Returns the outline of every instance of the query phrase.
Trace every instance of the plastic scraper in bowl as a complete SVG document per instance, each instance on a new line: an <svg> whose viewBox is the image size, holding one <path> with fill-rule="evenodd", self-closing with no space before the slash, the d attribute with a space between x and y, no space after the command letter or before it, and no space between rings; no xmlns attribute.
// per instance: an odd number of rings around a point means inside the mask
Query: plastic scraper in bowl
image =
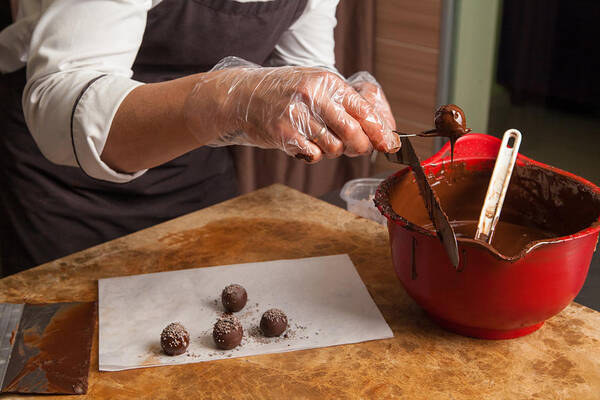
<svg viewBox="0 0 600 400"><path fill-rule="evenodd" d="M475 239L483 241L491 245L495 227L498 221L512 174L517 157L522 135L517 129L509 129L504 134L490 181L485 198L478 223Z"/></svg>

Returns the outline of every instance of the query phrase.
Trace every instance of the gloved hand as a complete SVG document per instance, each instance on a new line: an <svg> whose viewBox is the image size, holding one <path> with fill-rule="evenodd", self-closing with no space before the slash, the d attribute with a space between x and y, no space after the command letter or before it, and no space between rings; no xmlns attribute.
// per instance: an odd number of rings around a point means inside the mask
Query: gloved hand
<svg viewBox="0 0 600 400"><path fill-rule="evenodd" d="M389 129L390 130L396 130L396 124L392 113L391 108L380 85L370 73L366 71L360 71L348 78L347 81L363 98L373 105L376 113L381 116Z"/></svg>
<svg viewBox="0 0 600 400"><path fill-rule="evenodd" d="M184 107L184 115L187 127L200 143L211 146L242 145L279 149L290 155L314 163L324 156L332 158L342 155L355 156L370 153L373 148L385 152L395 152L400 146L400 141L391 131L385 117L380 116L373 105L336 74L320 68L292 67L264 68L234 57L228 57L220 62L211 72L201 77L188 97ZM381 90L367 90L362 87L363 92L375 100L383 98Z"/></svg>

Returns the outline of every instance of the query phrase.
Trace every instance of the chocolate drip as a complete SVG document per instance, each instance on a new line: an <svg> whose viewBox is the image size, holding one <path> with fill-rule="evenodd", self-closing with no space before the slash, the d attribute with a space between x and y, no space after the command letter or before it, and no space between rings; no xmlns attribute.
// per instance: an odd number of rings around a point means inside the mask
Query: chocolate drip
<svg viewBox="0 0 600 400"><path fill-rule="evenodd" d="M432 131L427 131L431 133L429 136L440 136L449 138L451 146L451 162L453 162L453 157L455 144L459 137L461 137L472 130L466 128L466 118L462 109L454 104L440 106L435 114L435 124L436 128Z"/></svg>

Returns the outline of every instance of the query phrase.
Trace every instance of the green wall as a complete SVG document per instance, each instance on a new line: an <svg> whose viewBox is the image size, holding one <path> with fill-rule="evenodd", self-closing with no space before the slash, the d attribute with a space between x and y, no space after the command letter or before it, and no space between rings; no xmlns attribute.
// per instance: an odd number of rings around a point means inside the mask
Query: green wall
<svg viewBox="0 0 600 400"><path fill-rule="evenodd" d="M452 54L452 66L450 92L450 102L458 105L464 110L467 117L468 126L475 132L487 133L488 117L491 91L496 65L497 33L500 20L501 0L457 0L455 4L454 21L454 44Z"/></svg>

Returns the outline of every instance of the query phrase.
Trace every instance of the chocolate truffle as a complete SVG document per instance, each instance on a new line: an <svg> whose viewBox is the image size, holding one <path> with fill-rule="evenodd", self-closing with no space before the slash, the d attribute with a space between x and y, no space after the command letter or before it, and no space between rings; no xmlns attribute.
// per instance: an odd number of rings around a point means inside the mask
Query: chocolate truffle
<svg viewBox="0 0 600 400"><path fill-rule="evenodd" d="M223 289L221 296L222 304L226 311L231 312L235 312L239 311L246 305L247 299L247 293L245 289L241 285L237 284L231 284Z"/></svg>
<svg viewBox="0 0 600 400"><path fill-rule="evenodd" d="M162 330L160 342L162 349L167 355L173 356L185 353L189 345L190 340L189 333L181 323L176 322L170 324Z"/></svg>
<svg viewBox="0 0 600 400"><path fill-rule="evenodd" d="M262 316L260 323L260 327L263 335L269 337L273 337L281 335L287 328L288 323L286 315L282 311L278 309L273 308L266 311Z"/></svg>
<svg viewBox="0 0 600 400"><path fill-rule="evenodd" d="M466 118L462 109L454 104L440 106L436 112L434 121L436 127L436 131L439 136L444 136L450 138L458 138L471 131L466 128Z"/></svg>
<svg viewBox="0 0 600 400"><path fill-rule="evenodd" d="M436 127L434 131L438 137L439 136L448 137L451 145L451 161L453 161L454 149L456 141L462 136L470 132L472 130L466 128L466 118L462 109L453 104L440 106L436 112L434 121Z"/></svg>
<svg viewBox="0 0 600 400"><path fill-rule="evenodd" d="M241 324L235 316L229 315L218 320L215 324L213 330L213 338L217 347L224 350L229 350L235 348L240 344L243 337L243 329Z"/></svg>

